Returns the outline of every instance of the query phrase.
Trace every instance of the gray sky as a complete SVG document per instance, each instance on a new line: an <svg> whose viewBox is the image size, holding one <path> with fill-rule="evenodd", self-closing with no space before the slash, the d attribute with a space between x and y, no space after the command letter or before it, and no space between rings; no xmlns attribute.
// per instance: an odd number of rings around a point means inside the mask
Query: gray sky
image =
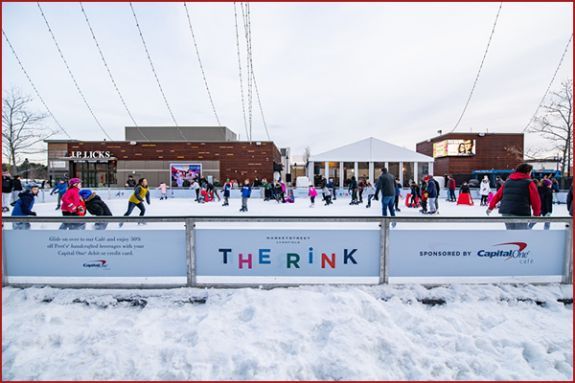
<svg viewBox="0 0 575 383"><path fill-rule="evenodd" d="M415 143L453 128L466 101L486 46L499 3L348 3L252 3L253 64L271 137L279 147L290 146L293 154L301 154L307 145L316 154L370 136L415 150ZM520 132L535 110L551 78L573 28L571 3L504 3L492 43L473 99L458 131ZM134 7L168 100L180 125L216 125L202 79L182 3L135 3ZM35 3L3 3L3 27L41 94L56 117L76 139L101 140L103 136L78 94L57 52ZM128 3L83 3L120 90L139 125L171 125L171 120L149 66ZM131 123L105 71L78 3L47 3L43 8L68 62L96 115L114 139L123 140L123 127ZM232 3L188 3L205 70L221 123L245 138L240 97L233 7ZM4 90L14 85L29 95L33 92L7 45L2 41L2 78ZM554 86L572 75L572 44ZM253 139L265 139L265 132L257 108L254 104ZM527 136L527 146L542 146L536 135ZM34 102L37 111L42 111L42 104ZM242 38L242 54L245 59L245 43ZM53 121L47 119L46 124L55 129Z"/></svg>

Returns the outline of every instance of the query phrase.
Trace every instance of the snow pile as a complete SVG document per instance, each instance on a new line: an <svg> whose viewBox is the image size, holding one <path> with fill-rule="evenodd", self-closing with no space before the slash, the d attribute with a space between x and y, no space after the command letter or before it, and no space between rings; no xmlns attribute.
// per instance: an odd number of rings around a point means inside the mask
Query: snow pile
<svg viewBox="0 0 575 383"><path fill-rule="evenodd" d="M573 360L572 304L559 303L559 298L572 298L572 286L551 285L543 286L519 285L486 286L462 285L430 288L419 286L312 286L266 290L252 289L97 290L64 290L48 288L3 289L3 376L8 380L66 379L81 380L133 379L137 380L240 379L330 380L385 379L409 380L496 379L510 380L555 379L572 380Z"/></svg>

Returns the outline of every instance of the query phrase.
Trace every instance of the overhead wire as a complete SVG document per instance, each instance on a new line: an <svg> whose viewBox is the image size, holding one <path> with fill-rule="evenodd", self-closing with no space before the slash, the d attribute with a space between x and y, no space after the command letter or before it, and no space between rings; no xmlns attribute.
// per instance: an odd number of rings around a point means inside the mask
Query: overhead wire
<svg viewBox="0 0 575 383"><path fill-rule="evenodd" d="M68 73L72 80L74 84L84 103L100 129L110 140L112 140L111 136L107 132L96 116L92 108L88 102L77 81L73 73L72 72L68 63L64 56L59 44L45 15L43 10L39 2L37 2L37 5L48 29L49 33L66 68Z"/></svg>
<svg viewBox="0 0 575 383"><path fill-rule="evenodd" d="M82 2L79 3L79 4L85 20L90 31L93 40L95 44L103 64L115 90L118 95L123 106L132 122L137 129L140 134L145 140L150 141L141 130L138 125L133 116L113 76L110 68L104 55L100 45L96 37L90 21Z"/></svg>
<svg viewBox="0 0 575 383"><path fill-rule="evenodd" d="M194 46L197 58L202 75L203 79L206 89L213 112L218 125L221 126L221 123L217 113L215 105L213 99L212 94L208 85L207 79L200 55L197 42L191 21L190 15L188 9L186 2L183 2L186 13L187 18L189 27L191 33Z"/></svg>
<svg viewBox="0 0 575 383"><path fill-rule="evenodd" d="M22 71L30 84L36 95L46 110L54 121L58 127L68 138L72 139L72 137L56 118L46 103L44 99L39 92L35 84L31 78L29 74L25 68L20 58L16 52L11 42L3 29L2 28L2 33L9 47L16 59Z"/></svg>
<svg viewBox="0 0 575 383"><path fill-rule="evenodd" d="M491 31L486 48L483 55L482 59L471 90L464 107L455 125L450 133L454 132L458 127L469 105L473 95L476 87L489 50L490 45L497 25L500 14L502 8L503 2L500 2L494 22Z"/></svg>
<svg viewBox="0 0 575 383"><path fill-rule="evenodd" d="M530 119L524 128L522 132L525 133L535 119L539 110L543 104L544 100L545 100L561 66L563 62L565 57L573 38L573 34L572 33L565 47L558 64L551 79L535 111Z"/></svg>

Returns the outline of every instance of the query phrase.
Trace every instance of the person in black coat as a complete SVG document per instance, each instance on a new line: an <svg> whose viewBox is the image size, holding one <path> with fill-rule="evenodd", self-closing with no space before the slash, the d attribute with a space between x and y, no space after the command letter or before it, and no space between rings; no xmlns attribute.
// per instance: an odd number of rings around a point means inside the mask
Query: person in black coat
<svg viewBox="0 0 575 383"><path fill-rule="evenodd" d="M570 215L573 216L573 185L571 185L567 196L567 202L566 200L568 210Z"/></svg>
<svg viewBox="0 0 575 383"><path fill-rule="evenodd" d="M21 183L20 176L16 175L13 180L12 183L12 202L15 202L18 198L19 192L20 194L23 190L22 181Z"/></svg>
<svg viewBox="0 0 575 383"><path fill-rule="evenodd" d="M349 185L348 191L351 192L352 199L351 200L350 205L355 205L359 204L358 199L358 184L354 175L353 177L352 175Z"/></svg>
<svg viewBox="0 0 575 383"><path fill-rule="evenodd" d="M10 203L10 198L12 191L13 186L13 182L12 177L8 174L4 174L2 178L2 212L7 212L10 210L8 206Z"/></svg>
<svg viewBox="0 0 575 383"><path fill-rule="evenodd" d="M105 202L94 192L88 189L82 189L79 193L86 205L86 209L91 215L98 216L113 216L109 208ZM105 230L108 224L104 222L96 222L94 226L95 230Z"/></svg>

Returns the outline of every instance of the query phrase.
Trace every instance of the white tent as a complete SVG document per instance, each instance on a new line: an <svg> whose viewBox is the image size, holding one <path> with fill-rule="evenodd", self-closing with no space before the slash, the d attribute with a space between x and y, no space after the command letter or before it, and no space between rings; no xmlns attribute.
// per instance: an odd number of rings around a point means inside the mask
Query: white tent
<svg viewBox="0 0 575 383"><path fill-rule="evenodd" d="M364 162L369 164L369 178L374 181L374 163L385 163L385 167L389 167L389 163L398 163L401 170L398 175L403 185L404 164L411 164L413 171L414 180L418 178L418 163L426 164L429 173L432 174L434 158L370 137L363 140L353 143L322 153L310 156L308 164L308 175L312 180L314 176L315 163L320 162L324 162L324 175L329 175L329 162L339 162L339 181L340 187L343 187L344 162L349 162L354 163L354 169L353 174L358 175L358 163Z"/></svg>

